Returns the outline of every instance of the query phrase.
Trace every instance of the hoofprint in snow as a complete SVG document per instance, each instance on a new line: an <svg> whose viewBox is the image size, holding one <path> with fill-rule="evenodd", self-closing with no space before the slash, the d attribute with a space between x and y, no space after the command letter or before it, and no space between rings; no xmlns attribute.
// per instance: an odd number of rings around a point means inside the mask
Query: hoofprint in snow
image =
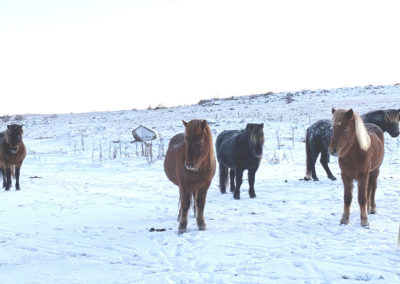
<svg viewBox="0 0 400 284"><path fill-rule="evenodd" d="M377 215L369 215L370 229L361 228L356 187L354 193L349 226L339 226L343 205L343 188L341 180L331 181L324 174L322 167L317 163L320 181L316 182L299 180L305 175L305 129L316 120L331 117L331 108L351 108L360 113L377 109L400 108L400 85L364 87L260 95L205 101L198 105L162 109L59 115L26 115L9 118L3 117L0 124L3 131L10 122L24 123L24 141L29 151L21 170L21 191L0 192L0 283L275 283L344 283L366 281L393 283L400 281L400 252L396 247L400 217L400 141L385 134L385 156L378 182L377 197ZM241 200L234 200L230 193L222 195L219 191L217 173L208 192L205 213L207 231L198 231L194 217L189 219L188 233L177 235L178 189L164 175L162 158L150 164L142 155L141 145L132 143L131 130L140 125L145 125L158 132L163 140L153 141L153 159L162 154L174 134L183 131L182 119L189 120L196 118L207 119L215 137L223 130L244 128L247 122L263 122L265 137L263 160L256 176L257 199L249 199L247 179L243 182ZM336 158L332 157L330 166L335 176L341 177Z"/></svg>

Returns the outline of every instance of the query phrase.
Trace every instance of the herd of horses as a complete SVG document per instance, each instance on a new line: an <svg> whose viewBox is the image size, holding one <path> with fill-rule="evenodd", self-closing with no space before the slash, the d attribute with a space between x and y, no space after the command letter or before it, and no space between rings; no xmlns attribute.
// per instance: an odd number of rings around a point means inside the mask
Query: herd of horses
<svg viewBox="0 0 400 284"><path fill-rule="evenodd" d="M332 181L336 179L328 167L330 154L337 155L344 188L344 209L340 224L348 224L352 199L353 182L357 180L358 190L358 200L360 211L361 226L369 226L368 215L376 213L375 193L377 186L377 180L384 155L384 139L383 132L387 132L393 137L399 136L399 130L400 110L382 110L371 112L361 116L351 109L347 110L343 109L338 110L332 109L332 120L319 120L308 128L306 134L306 175L304 180L318 180L315 169L316 158L321 154L320 161L328 176ZM164 161L164 170L169 180L179 187L179 199L180 203L178 219L179 223L178 231L180 235L187 231L188 213L192 200L199 230L205 230L204 211L207 192L216 171L216 162L212 134L206 120L192 120L188 122L183 121L185 131L174 136L170 141ZM242 130L225 130L218 135L215 145L217 158L219 165L219 185L221 193L225 193L229 178L231 191L235 199L240 199L240 190L244 171L248 170L249 196L252 198L256 197L254 186L256 173L259 167L262 157L264 141L263 123L259 124L249 124ZM12 185L12 175L15 167L16 190L20 190L19 178L21 166L26 155L26 149L22 140L23 130L21 125L12 124L7 126L7 130L0 133L0 171L3 177L3 188L8 191Z"/></svg>
<svg viewBox="0 0 400 284"><path fill-rule="evenodd" d="M383 132L387 132L393 137L399 136L399 130L400 110L382 110L371 112L361 116L351 109L332 110L332 120L321 120L308 127L306 134L306 176L303 180L318 180L315 170L315 165L317 158L321 153L321 163L330 179L336 180L328 166L330 154L338 157L344 189L344 209L340 224L348 224L352 199L353 182L357 181L361 226L369 226L368 214L376 214L375 194L377 186L377 180L384 155L384 137ZM180 203L178 219L179 223L178 230L179 234L186 232L188 215L191 201L194 200L194 209L199 230L205 230L204 211L207 192L216 170L216 162L211 132L206 120L192 120L188 122L183 121L185 129L184 133L177 134L170 141L164 162L164 170L169 180L179 187L179 197ZM229 175L230 189L235 199L240 199L240 189L244 170L248 170L249 196L252 198L256 197L254 186L256 173L261 161L264 141L263 124L248 124L244 130L225 130L218 135L215 145L217 158L219 165L219 185L221 193L226 193L226 189Z"/></svg>

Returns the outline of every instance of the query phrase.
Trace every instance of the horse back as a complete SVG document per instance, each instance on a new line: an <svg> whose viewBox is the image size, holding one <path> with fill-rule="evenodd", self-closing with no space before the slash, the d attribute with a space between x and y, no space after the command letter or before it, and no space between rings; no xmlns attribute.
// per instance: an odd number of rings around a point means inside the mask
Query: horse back
<svg viewBox="0 0 400 284"><path fill-rule="evenodd" d="M179 167L183 168L184 162L184 133L180 133L174 136L173 136L169 143L166 155L164 161L164 170L167 176L173 184L179 185L178 175Z"/></svg>
<svg viewBox="0 0 400 284"><path fill-rule="evenodd" d="M316 150L321 151L324 149L328 149L333 130L331 120L323 119L324 120L319 120L311 125L307 130L306 137L310 146L311 147Z"/></svg>

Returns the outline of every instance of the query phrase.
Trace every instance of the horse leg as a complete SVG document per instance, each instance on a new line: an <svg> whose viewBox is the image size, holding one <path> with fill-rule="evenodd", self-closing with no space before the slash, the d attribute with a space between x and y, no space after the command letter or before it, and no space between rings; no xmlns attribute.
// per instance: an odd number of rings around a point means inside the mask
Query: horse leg
<svg viewBox="0 0 400 284"><path fill-rule="evenodd" d="M367 192L369 180L369 174L367 174L358 179L358 200L360 208L360 217L361 221L360 222L361 226L369 226L367 211Z"/></svg>
<svg viewBox="0 0 400 284"><path fill-rule="evenodd" d="M204 219L204 212L205 204L206 200L207 188L205 189L201 189L196 192L195 205L196 203L197 209L197 223L199 230L206 230L206 225Z"/></svg>
<svg viewBox="0 0 400 284"><path fill-rule="evenodd" d="M188 212L190 207L191 193L188 193L183 190L184 189L180 189L180 216L178 232L180 234L186 232L188 217Z"/></svg>
<svg viewBox="0 0 400 284"><path fill-rule="evenodd" d="M6 178L5 169L4 168L0 168L3 179L3 188L7 187L6 186Z"/></svg>
<svg viewBox="0 0 400 284"><path fill-rule="evenodd" d="M11 171L9 167L6 167L6 185L5 189L8 190L10 189L12 184L11 179Z"/></svg>
<svg viewBox="0 0 400 284"><path fill-rule="evenodd" d="M318 181L318 179L316 175L315 166L316 161L320 152L320 150L315 148L317 147L315 144L311 145L307 137L306 142L306 175L303 180L309 181L312 177L314 181ZM308 132L307 135L308 137Z"/></svg>
<svg viewBox="0 0 400 284"><path fill-rule="evenodd" d="M377 184L377 180L379 173L379 169L377 169L372 172L371 172L369 176L368 191L368 213L371 214L376 214L375 191L376 193Z"/></svg>
<svg viewBox="0 0 400 284"><path fill-rule="evenodd" d="M230 169L230 192L234 192L235 188L235 169Z"/></svg>
<svg viewBox="0 0 400 284"><path fill-rule="evenodd" d="M234 199L240 199L240 187L242 183L243 173L244 170L240 169L236 169L235 171L236 177L236 186L234 192Z"/></svg>
<svg viewBox="0 0 400 284"><path fill-rule="evenodd" d="M318 176L317 178L315 166L318 156L320 152L319 150L317 151L311 151L311 157L310 164L311 174L314 181L319 181Z"/></svg>
<svg viewBox="0 0 400 284"><path fill-rule="evenodd" d="M342 175L342 179L344 187L344 211L341 219L340 224L349 224L350 208L352 200L353 180L350 178Z"/></svg>
<svg viewBox="0 0 400 284"><path fill-rule="evenodd" d="M329 154L328 149L324 149L321 153L321 155L320 162L327 174L329 179L334 180L336 180L336 177L334 176L333 175L329 167L328 168L329 158Z"/></svg>
<svg viewBox="0 0 400 284"><path fill-rule="evenodd" d="M219 181L220 189L221 193L226 193L226 180L228 168L227 168L221 164L219 166Z"/></svg>
<svg viewBox="0 0 400 284"><path fill-rule="evenodd" d="M19 180L20 174L20 167L15 167L15 171L16 185L16 190L20 190Z"/></svg>
<svg viewBox="0 0 400 284"><path fill-rule="evenodd" d="M257 170L257 168L249 169L248 172L249 191L249 193L250 198L252 198L256 197L255 190L254 191L255 178L255 174Z"/></svg>

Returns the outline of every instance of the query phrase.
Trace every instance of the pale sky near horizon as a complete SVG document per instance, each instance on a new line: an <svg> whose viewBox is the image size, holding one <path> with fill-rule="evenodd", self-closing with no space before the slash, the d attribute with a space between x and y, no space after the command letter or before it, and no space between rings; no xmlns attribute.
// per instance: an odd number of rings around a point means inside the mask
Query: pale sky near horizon
<svg viewBox="0 0 400 284"><path fill-rule="evenodd" d="M336 1L311 0L249 1L221 0L116 0L112 1L78 0L1 0L0 8L0 114L88 112L152 107L162 104L166 106L197 103L200 99L296 90L400 83L400 34L399 1L340 0Z"/></svg>

